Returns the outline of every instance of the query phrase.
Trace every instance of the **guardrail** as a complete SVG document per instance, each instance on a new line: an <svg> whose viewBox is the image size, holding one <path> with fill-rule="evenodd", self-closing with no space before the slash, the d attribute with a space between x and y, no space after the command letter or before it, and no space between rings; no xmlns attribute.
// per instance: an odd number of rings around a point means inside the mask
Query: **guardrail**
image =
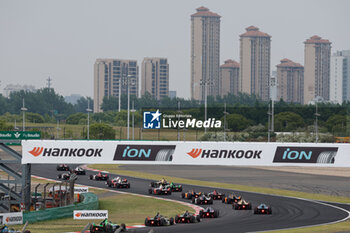
<svg viewBox="0 0 350 233"><path fill-rule="evenodd" d="M32 223L45 220L50 220L69 217L73 217L73 211L76 210L94 210L98 209L99 205L98 199L97 195L96 195L92 193L85 193L80 195L84 199L79 203L61 207L45 209L45 210L26 212L23 213L23 222L29 221L27 222Z"/></svg>

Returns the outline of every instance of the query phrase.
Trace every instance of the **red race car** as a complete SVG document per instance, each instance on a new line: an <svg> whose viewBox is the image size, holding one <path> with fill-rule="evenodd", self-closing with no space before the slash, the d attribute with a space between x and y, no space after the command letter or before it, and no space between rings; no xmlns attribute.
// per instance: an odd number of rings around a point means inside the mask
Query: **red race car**
<svg viewBox="0 0 350 233"><path fill-rule="evenodd" d="M148 190L149 194L162 195L171 195L172 192L170 187L168 186L161 186L157 188L151 188Z"/></svg>
<svg viewBox="0 0 350 233"><path fill-rule="evenodd" d="M120 177L116 177L116 178L111 179L113 180L108 180L107 179L106 184L108 187L121 188L130 188L130 181L129 183L127 179L121 179Z"/></svg>
<svg viewBox="0 0 350 233"><path fill-rule="evenodd" d="M107 181L109 178L110 177L106 174L102 174L100 171L99 173L94 175L90 175L90 180L94 180L99 181L103 180Z"/></svg>
<svg viewBox="0 0 350 233"><path fill-rule="evenodd" d="M225 194L218 192L215 190L214 191L209 193L208 195L212 197L214 201L215 200L222 200L225 196Z"/></svg>

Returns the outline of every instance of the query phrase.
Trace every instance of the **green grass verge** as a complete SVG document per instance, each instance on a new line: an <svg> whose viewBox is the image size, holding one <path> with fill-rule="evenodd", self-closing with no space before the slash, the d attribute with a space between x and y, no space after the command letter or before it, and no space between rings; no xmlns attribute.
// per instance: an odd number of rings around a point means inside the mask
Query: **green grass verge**
<svg viewBox="0 0 350 233"><path fill-rule="evenodd" d="M340 222L342 223L331 224L313 227L309 227L301 228L287 230L269 231L272 233L309 233L313 232L322 233L344 232L349 232L350 226L350 220L346 220L348 221Z"/></svg>
<svg viewBox="0 0 350 233"><path fill-rule="evenodd" d="M117 194L99 199L99 209L108 210L109 214L109 219L114 223L124 223L128 226L129 225L144 224L144 221L147 216L153 216L158 212L165 216L173 217L177 214L181 213L187 210L194 213L194 210L187 206L181 204L163 200L153 199L155 198L140 197L128 194ZM44 221L31 224L26 228L35 233L56 233L77 231L81 231L89 222L93 222L93 220L75 220L73 218L65 218L61 219ZM13 226L16 229L21 229L24 225ZM96 192L95 188L90 191ZM99 223L99 220L95 220L96 223Z"/></svg>

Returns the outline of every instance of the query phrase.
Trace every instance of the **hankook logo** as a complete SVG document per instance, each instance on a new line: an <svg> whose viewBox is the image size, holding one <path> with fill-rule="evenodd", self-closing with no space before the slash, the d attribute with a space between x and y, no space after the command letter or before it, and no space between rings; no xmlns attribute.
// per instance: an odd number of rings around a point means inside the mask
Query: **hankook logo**
<svg viewBox="0 0 350 233"><path fill-rule="evenodd" d="M36 157L40 155L43 151L44 148L42 147L34 147L33 150L29 151L29 153Z"/></svg>
<svg viewBox="0 0 350 233"><path fill-rule="evenodd" d="M36 157L37 157L42 154L42 157L51 157L49 156L58 157L101 157L101 154L103 150L102 148L87 148L89 149L81 148L50 148L38 147L34 147L31 151L27 151L31 154Z"/></svg>
<svg viewBox="0 0 350 233"><path fill-rule="evenodd" d="M337 153L338 149L337 147L277 147L274 158L273 162L276 163L322 163L333 164L335 161L335 157Z"/></svg>
<svg viewBox="0 0 350 233"><path fill-rule="evenodd" d="M190 152L186 153L194 159L200 156L202 157L200 158L224 158L231 159L229 158L236 159L261 159L260 154L261 156L262 150L206 150L195 148L193 148Z"/></svg>
<svg viewBox="0 0 350 233"><path fill-rule="evenodd" d="M115 150L114 160L128 160L149 161L172 161L173 158L173 154L176 147L175 145L133 145L129 144L131 145L117 145L116 152Z"/></svg>

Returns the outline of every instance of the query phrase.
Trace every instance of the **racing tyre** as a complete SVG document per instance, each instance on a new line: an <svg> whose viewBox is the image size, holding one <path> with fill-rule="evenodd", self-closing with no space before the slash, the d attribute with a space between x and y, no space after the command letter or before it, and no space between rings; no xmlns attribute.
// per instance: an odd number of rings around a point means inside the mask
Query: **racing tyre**
<svg viewBox="0 0 350 233"><path fill-rule="evenodd" d="M170 225L174 225L174 218L170 217L172 218L169 219Z"/></svg>
<svg viewBox="0 0 350 233"><path fill-rule="evenodd" d="M155 187L155 183L153 182L151 182L151 187Z"/></svg>
<svg viewBox="0 0 350 233"><path fill-rule="evenodd" d="M175 222L178 223L179 223L179 216L177 214L175 217Z"/></svg>
<svg viewBox="0 0 350 233"><path fill-rule="evenodd" d="M123 222L120 226L122 230L120 231L126 231L126 226Z"/></svg>
<svg viewBox="0 0 350 233"><path fill-rule="evenodd" d="M149 223L147 217L145 220L145 226L149 226Z"/></svg>
<svg viewBox="0 0 350 233"><path fill-rule="evenodd" d="M236 211L237 210L239 209L239 206L236 204L234 204L233 207Z"/></svg>
<svg viewBox="0 0 350 233"><path fill-rule="evenodd" d="M222 198L222 203L224 203L226 198Z"/></svg>
<svg viewBox="0 0 350 233"><path fill-rule="evenodd" d="M200 216L198 214L196 217L196 221L199 222L201 221Z"/></svg>
<svg viewBox="0 0 350 233"><path fill-rule="evenodd" d="M183 187L179 188L179 192L182 192L182 188Z"/></svg>
<svg viewBox="0 0 350 233"><path fill-rule="evenodd" d="M216 210L214 212L214 218L218 218L219 216L219 212L220 211Z"/></svg>
<svg viewBox="0 0 350 233"><path fill-rule="evenodd" d="M90 227L90 233L95 233L96 232L94 227L93 226L92 224Z"/></svg>
<svg viewBox="0 0 350 233"><path fill-rule="evenodd" d="M152 189L149 189L148 192L150 194L152 194Z"/></svg>
<svg viewBox="0 0 350 233"><path fill-rule="evenodd" d="M202 216L203 214L203 210L200 210L199 215Z"/></svg>
<svg viewBox="0 0 350 233"><path fill-rule="evenodd" d="M161 218L160 221L160 226L165 226L166 224L166 220L163 218Z"/></svg>
<svg viewBox="0 0 350 233"><path fill-rule="evenodd" d="M89 177L91 181L93 179L93 175L91 175Z"/></svg>
<svg viewBox="0 0 350 233"><path fill-rule="evenodd" d="M182 193L181 196L183 198L185 198L185 193Z"/></svg>
<svg viewBox="0 0 350 233"><path fill-rule="evenodd" d="M251 204L250 203L247 207L248 210L251 210L252 208Z"/></svg>
<svg viewBox="0 0 350 233"><path fill-rule="evenodd" d="M120 188L120 185L118 184L116 184L116 188Z"/></svg>
<svg viewBox="0 0 350 233"><path fill-rule="evenodd" d="M190 219L190 223L194 223L196 220L197 219L193 216L191 216Z"/></svg>
<svg viewBox="0 0 350 233"><path fill-rule="evenodd" d="M61 179L61 175L58 175L57 178L60 179Z"/></svg>

